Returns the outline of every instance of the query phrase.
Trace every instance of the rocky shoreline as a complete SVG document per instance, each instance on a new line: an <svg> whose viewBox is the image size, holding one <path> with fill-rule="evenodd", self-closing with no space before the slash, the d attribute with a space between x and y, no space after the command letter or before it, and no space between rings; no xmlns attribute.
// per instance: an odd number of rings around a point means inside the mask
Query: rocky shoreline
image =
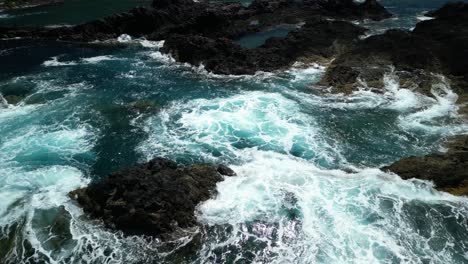
<svg viewBox="0 0 468 264"><path fill-rule="evenodd" d="M462 135L451 138L448 142L446 146L448 148L447 152L427 155L422 157L410 157L402 159L388 166L382 168L382 170L397 173L402 179L410 179L414 178L432 181L437 189L443 191L456 195L468 195L468 135Z"/></svg>
<svg viewBox="0 0 468 264"><path fill-rule="evenodd" d="M413 31L393 30L363 39L366 29L349 21L366 19L379 20L391 17L390 13L375 0L367 0L362 4L349 0L306 0L302 1L286 0L256 0L247 8L239 3L211 3L207 1L195 2L191 0L155 0L150 8L139 8L96 21L72 27L52 29L30 28L0 28L0 38L26 38L81 42L114 39L123 34L155 40L166 40L161 51L170 54L179 62L189 63L196 66L203 65L206 70L219 74L253 74L259 71L274 71L288 68L297 61L326 63L330 64L320 84L335 92L348 94L358 89L363 82L377 92L384 90L383 78L392 66L401 86L433 97L433 81L440 73L448 78L452 88L459 96L458 103L463 105L462 112L466 112L468 95L468 4L451 3L436 11L429 13L434 19L418 23ZM106 226L118 229L129 235L140 234L162 237L179 229L197 225L194 213L198 204L208 199L214 194L217 182L222 181L224 176L233 176L234 172L225 166L195 165L184 167L165 159L157 158L149 162L112 174L101 182L95 183L86 188L75 191L69 194L92 216L103 220ZM406 158L381 169L396 173L404 179L417 178L433 181L438 189L460 195L468 195L467 168L468 136L461 136L452 142L447 153ZM268 27L285 24L296 24L300 27L283 38L271 38L259 47L251 49L243 48L235 40L246 34L260 32Z"/></svg>
<svg viewBox="0 0 468 264"><path fill-rule="evenodd" d="M428 13L435 19L419 22L413 31L390 30L381 35L376 35L358 42L346 52L338 56L330 66L322 82L323 85L333 86L336 92L349 93L359 88L358 78L374 88L383 89L383 76L389 72L389 65L395 67L395 73L400 79L401 88L409 88L430 96L435 74L441 74L449 78L452 87L461 97L460 103L465 103L468 84L468 52L466 48L468 44L468 5L463 3L450 3L437 11Z"/></svg>

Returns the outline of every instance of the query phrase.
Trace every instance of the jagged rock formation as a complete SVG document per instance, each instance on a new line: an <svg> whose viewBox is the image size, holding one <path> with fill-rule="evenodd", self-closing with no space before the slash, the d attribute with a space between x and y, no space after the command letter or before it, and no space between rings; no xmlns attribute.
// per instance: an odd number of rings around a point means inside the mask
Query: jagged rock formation
<svg viewBox="0 0 468 264"><path fill-rule="evenodd" d="M453 138L447 145L448 150L446 153L432 154L421 157L409 157L398 161L389 166L382 168L384 170L394 172L404 179L409 179L416 178L426 180L433 181L437 189L457 195L468 195L468 135L464 135Z"/></svg>
<svg viewBox="0 0 468 264"><path fill-rule="evenodd" d="M291 32L285 39L277 38L269 39L265 44L255 49L246 49L226 38L210 38L197 35L173 35L166 40L163 51L172 55L177 61L189 63L193 65L204 65L207 70L219 74L253 74L258 71L271 71L288 67L301 58L320 60L329 59L335 54L340 47L349 45L349 43L355 40L367 30L344 21L330 21L317 19L308 21L301 29Z"/></svg>
<svg viewBox="0 0 468 264"><path fill-rule="evenodd" d="M15 29L0 28L0 38L22 37L80 42L114 39L124 33L136 37L144 37L151 40L167 40L163 51L170 53L179 61L198 65L203 64L207 70L221 74L252 74L258 71L272 71L290 66L297 60L303 58L318 60L329 59L341 49L357 39L366 30L347 22L333 20L337 19L371 19L380 20L392 16L375 0L368 0L361 4L348 0L316 0L312 1L276 0L255 0L247 8L238 3L227 3L195 2L191 0L155 0L150 8L136 8L127 13L114 15L100 20L69 28L47 29L33 29L29 28ZM254 50L244 49L235 43L235 39L247 33L257 32L275 25L305 23L301 28L292 32L284 39L272 38L261 47Z"/></svg>
<svg viewBox="0 0 468 264"><path fill-rule="evenodd" d="M155 158L149 162L124 170L113 173L101 182L95 183L85 188L71 192L70 196L82 206L85 212L96 218L102 219L106 226L123 231L126 235L141 234L162 237L173 232L178 228L186 228L196 225L196 220L194 214L195 208L199 203L208 199L215 193L216 183L223 180L223 175L230 176L236 175L231 169L223 165L217 166L206 165L178 166L175 162L161 158Z"/></svg>
<svg viewBox="0 0 468 264"><path fill-rule="evenodd" d="M452 86L456 92L462 95L467 93L468 81L468 26L468 5L464 3L451 3L432 13L428 13L436 18L418 23L416 27L412 32L400 30L390 30L381 35L372 36L359 42L345 53L339 55L329 68L322 82L323 85L332 86L339 92L349 93L359 87L358 77L365 81L374 88L383 88L382 78L389 70L389 65L394 66L397 74L400 78L401 86L405 88L417 89L421 92L430 95L434 76L430 73L438 73L446 75L451 81Z"/></svg>
<svg viewBox="0 0 468 264"><path fill-rule="evenodd" d="M164 40L172 34L194 34L206 37L219 37L234 38L250 32L256 32L272 26L287 23L291 24L303 22L314 16L321 16L336 19L371 19L380 20L392 16L375 0L368 0L362 4L358 4L351 0L325 0L313 1L275 0L271 1L263 0L255 0L249 7L245 7L238 3L213 3L205 1L199 2L188 0L177 0L173 1L155 0L150 8L136 8L126 13L118 14L99 20L69 28L47 29L21 28L0 28L0 38L24 37L31 38L43 38L87 42L97 40L111 39L125 33L135 37L145 37L152 40Z"/></svg>

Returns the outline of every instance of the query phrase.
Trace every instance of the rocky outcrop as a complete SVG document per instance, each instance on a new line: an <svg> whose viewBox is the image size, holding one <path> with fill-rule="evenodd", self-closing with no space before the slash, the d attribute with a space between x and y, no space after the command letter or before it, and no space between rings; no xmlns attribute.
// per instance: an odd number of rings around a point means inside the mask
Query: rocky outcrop
<svg viewBox="0 0 468 264"><path fill-rule="evenodd" d="M468 33L468 5L463 3L452 4L447 5L439 10L429 13L437 17L431 20L420 22L412 32L399 30L390 30L381 35L372 36L359 42L349 50L336 58L322 80L322 85L333 86L339 92L349 93L359 87L358 77L375 88L383 88L382 78L389 70L389 65L394 66L396 73L400 78L401 86L405 88L419 89L420 92L431 95L432 73L438 73L446 75L451 81L456 93L465 94L468 81Z"/></svg>
<svg viewBox="0 0 468 264"><path fill-rule="evenodd" d="M379 20L392 16L375 0L368 0L361 4L357 3L352 0L316 0L312 1L278 0L254 0L248 8L238 3L232 3L184 0L154 0L151 8L136 8L126 13L114 15L100 20L69 28L44 29L22 28L18 29L0 28L0 38L18 37L46 39L79 42L92 42L98 40L115 39L124 33L135 37L144 37L150 40L166 40L163 51L170 53L178 61L198 65L203 64L207 70L220 74L253 74L258 71L272 71L291 66L298 59L318 60L329 59L364 33L365 29L343 21L335 21L335 19L372 19ZM253 50L244 49L235 43L235 39L245 34L257 32L275 25L305 23L299 30L291 32L285 39L271 38L262 46Z"/></svg>
<svg viewBox="0 0 468 264"><path fill-rule="evenodd" d="M263 45L254 49L244 49L228 38L210 38L197 35L173 35L166 40L162 51L170 54L178 61L198 66L203 64L208 71L220 74L253 74L258 71L272 71L291 66L295 62L304 58L318 60L330 59L340 48L348 46L350 42L356 41L366 30L348 22L340 21L332 21L321 19L314 19L309 21L299 29L290 33L284 38L271 38Z"/></svg>
<svg viewBox="0 0 468 264"><path fill-rule="evenodd" d="M194 213L196 207L199 203L208 199L214 194L217 182L222 181L224 176L232 176L236 174L229 168L222 165L218 166L204 165L178 166L175 162L161 158L156 158L147 163L111 174L107 178L100 182L92 184L88 187L71 192L70 196L82 206L85 212L96 218L102 219L106 226L123 231L126 235L141 234L162 237L173 232L178 228L186 228L196 225Z"/></svg>
<svg viewBox="0 0 468 264"><path fill-rule="evenodd" d="M112 39L124 33L136 37L145 37L152 40L162 40L173 34L180 34L199 35L212 38L224 37L233 39L247 33L257 32L272 26L287 23L298 23L303 22L311 17L320 15L328 18L353 20L358 19L371 19L380 20L392 16L374 0L368 0L361 5L351 0L322 0L316 1L272 0L255 0L249 7L245 7L238 3L234 3L182 0L171 1L163 0L155 0L150 8L137 8L125 13L115 15L99 20L69 28L50 29L18 28L0 28L0 38L26 37L31 38L43 38L86 42L98 40Z"/></svg>
<svg viewBox="0 0 468 264"><path fill-rule="evenodd" d="M404 179L410 179L414 178L426 180L434 182L436 188L443 191L449 192L456 195L468 195L468 134L451 139L447 145L448 150L446 153L432 154L421 157L409 157L398 161L389 166L382 168L384 170L394 172Z"/></svg>

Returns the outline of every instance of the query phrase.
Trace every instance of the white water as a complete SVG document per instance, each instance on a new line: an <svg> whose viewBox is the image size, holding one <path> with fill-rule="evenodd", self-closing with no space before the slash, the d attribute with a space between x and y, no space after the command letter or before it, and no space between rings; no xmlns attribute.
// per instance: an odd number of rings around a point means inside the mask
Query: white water
<svg viewBox="0 0 468 264"><path fill-rule="evenodd" d="M334 157L335 153L318 135L319 129L312 117L302 113L295 101L288 99L277 93L255 92L247 92L228 98L219 98L210 100L202 99L176 103L169 108L162 111L157 117L149 119L146 125L151 138L141 144L139 150L145 154L148 159L156 155L170 155L170 153L184 153L190 155L202 155L205 160L215 161L219 156L228 157L237 161L239 157L238 148L255 148L278 151L284 153L289 153L298 149L306 156L326 159L331 161L340 157ZM332 153L324 155L320 152L332 152Z"/></svg>
<svg viewBox="0 0 468 264"><path fill-rule="evenodd" d="M456 215L462 216L467 214L466 198L458 198L442 193L435 192L429 184L417 181L404 181L394 175L388 175L376 169L364 169L350 175L340 170L323 170L303 160L271 152L248 150L243 153L246 158L246 164L232 167L238 175L218 184L219 196L200 205L199 220L210 225L230 224L236 227L225 241L219 241L206 245L204 262L209 253L230 244L242 246L247 238L266 242L265 249L256 251L254 260L261 263L263 259L271 258L273 263L391 263L395 262L420 263L421 255L414 252L421 249L424 257L436 263L449 263L453 260L448 252L452 250L456 241L435 218L440 217L437 212L427 211L427 216L433 221L425 232L417 230L410 220L414 216L407 210L413 203L436 204L443 204ZM444 237L444 244L435 243L438 236ZM251 225L252 231L247 231L247 225ZM466 227L466 223L460 223Z"/></svg>
<svg viewBox="0 0 468 264"><path fill-rule="evenodd" d="M81 64L96 64L105 61L119 60L120 59L113 56L94 56L96 57L82 58L78 61L59 61L59 57L52 57L51 59L44 62L43 65L47 67L68 66L75 66Z"/></svg>
<svg viewBox="0 0 468 264"><path fill-rule="evenodd" d="M353 131L352 136L359 136L380 141L384 149L399 144L410 148L412 141L385 143L384 138L407 133L438 134L446 135L468 132L466 126L442 120L458 118L455 96L443 80L433 88L435 99L399 87L398 82L391 73L386 78L385 94L374 94L365 87L349 96L316 94L313 86L307 89L299 89L288 82L301 85L317 81L324 69L319 66L303 67L299 65L286 72L242 77L218 76L169 61L160 67L182 68L210 81L251 82L261 85L262 89L244 90L214 98L187 99L181 95L150 116L136 116L131 125L144 130L147 136L135 149L145 160L157 156L198 161L224 162L239 174L218 184L219 195L199 206L198 217L205 225L194 233L203 234L201 250L196 253L196 260L202 263L226 262L233 257L241 261L263 263L436 263L466 263L466 243L460 240L466 230L467 200L435 191L430 183L419 181L403 181L396 176L387 174L375 168L349 162L349 148L353 142L339 141L326 125L335 121L334 116L351 118L352 127L364 119L366 113L391 113L397 115L395 122L381 130L376 120L366 120L368 129ZM64 96L44 104L11 106L0 110L0 125L13 127L13 121L32 124L6 134L0 142L1 180L0 196L5 202L0 210L3 228L16 220L25 219L25 226L18 237L17 249L24 240L33 245L36 254L53 263L145 263L160 258L170 258L197 239L190 235L168 245L138 237L123 238L120 234L104 229L100 223L90 220L67 196L68 192L89 183L87 168L75 159L80 155L92 155L101 131L77 119L76 115L93 110L79 108L67 113L71 106L83 105L87 96L103 101L109 100L98 93L100 89L82 80L77 83L31 78L35 85L34 95L62 92ZM55 248L47 243L57 234L35 225L44 210L56 209L63 205L71 220L64 228L72 237ZM86 58L96 62L92 67L105 67L102 58L121 59L112 55ZM51 164L31 164L23 168L19 162L51 160ZM52 117L52 124L42 125L34 121L46 117ZM152 55L159 44L149 43L150 50L142 53ZM86 60L59 62L60 63L90 64ZM131 71L135 76L143 72L143 67ZM57 113L65 113L66 117L56 117ZM377 137L368 133L377 129ZM451 228L458 229L460 237Z"/></svg>
<svg viewBox="0 0 468 264"><path fill-rule="evenodd" d="M245 92L232 97L175 102L144 124L150 138L139 146L139 150L148 158L158 155L174 158L178 154L200 156L205 160L227 159L238 175L218 184L218 197L199 205L199 221L215 228L228 224L232 229L210 233L215 239L207 239L198 257L201 262L225 261L235 250L239 250L238 261L245 258L248 241L254 241L261 248L250 251L249 261L279 263L425 263L462 263L468 259L458 245L457 236L446 227L442 220L448 211L462 229L468 228L462 217L468 213L467 200L434 190L431 183L417 180L403 181L398 176L386 173L374 168L359 168L347 165L347 170L328 170L316 164L339 162L346 165L343 150L325 135L313 116L304 113L301 104L320 108L353 111L394 111L398 113L397 126L403 131L422 131L426 133L458 134L468 132L466 125L443 125L438 117L458 118L456 96L443 80L434 86L432 98L399 87L396 77L390 73L385 79L385 94L372 93L365 87L349 96L336 95L316 96L286 89L283 94L260 91ZM295 147L304 150L300 158L296 157ZM424 228L413 222L419 217L425 224ZM384 131L381 137L398 132ZM311 72L316 75L321 73L312 68Z"/></svg>

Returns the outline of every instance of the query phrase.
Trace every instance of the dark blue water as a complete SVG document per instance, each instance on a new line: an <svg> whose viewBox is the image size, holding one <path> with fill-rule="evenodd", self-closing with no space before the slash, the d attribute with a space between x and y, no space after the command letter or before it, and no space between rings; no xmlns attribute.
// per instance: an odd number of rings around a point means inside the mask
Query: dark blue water
<svg viewBox="0 0 468 264"><path fill-rule="evenodd" d="M385 80L385 94L375 94L364 90L348 96L323 94L316 84L326 68L316 65L298 65L286 71L235 77L213 75L202 69L179 64L157 51L161 43L135 41L124 47L109 47L15 40L0 42L0 103L0 263L252 263L466 263L468 246L467 199L435 191L429 182L403 181L396 176L382 172L378 168L405 156L426 154L439 149L446 136L468 132L468 128L457 113L456 96L442 77L436 85L444 92L431 98L401 88L390 70ZM202 226L176 241L163 243L138 237L125 238L89 218L65 195L70 191L98 180L115 170L148 160L156 156L163 156L185 164L197 162L223 163L232 167L238 175L218 184L219 195L201 205L197 213ZM15 100L16 104L8 104L2 99Z"/></svg>
<svg viewBox="0 0 468 264"><path fill-rule="evenodd" d="M0 11L0 26L55 26L79 24L90 21L119 12L124 12L138 6L149 6L152 0L121 0L117 1L107 0L67 0L62 3L54 5L41 6L8 11Z"/></svg>

